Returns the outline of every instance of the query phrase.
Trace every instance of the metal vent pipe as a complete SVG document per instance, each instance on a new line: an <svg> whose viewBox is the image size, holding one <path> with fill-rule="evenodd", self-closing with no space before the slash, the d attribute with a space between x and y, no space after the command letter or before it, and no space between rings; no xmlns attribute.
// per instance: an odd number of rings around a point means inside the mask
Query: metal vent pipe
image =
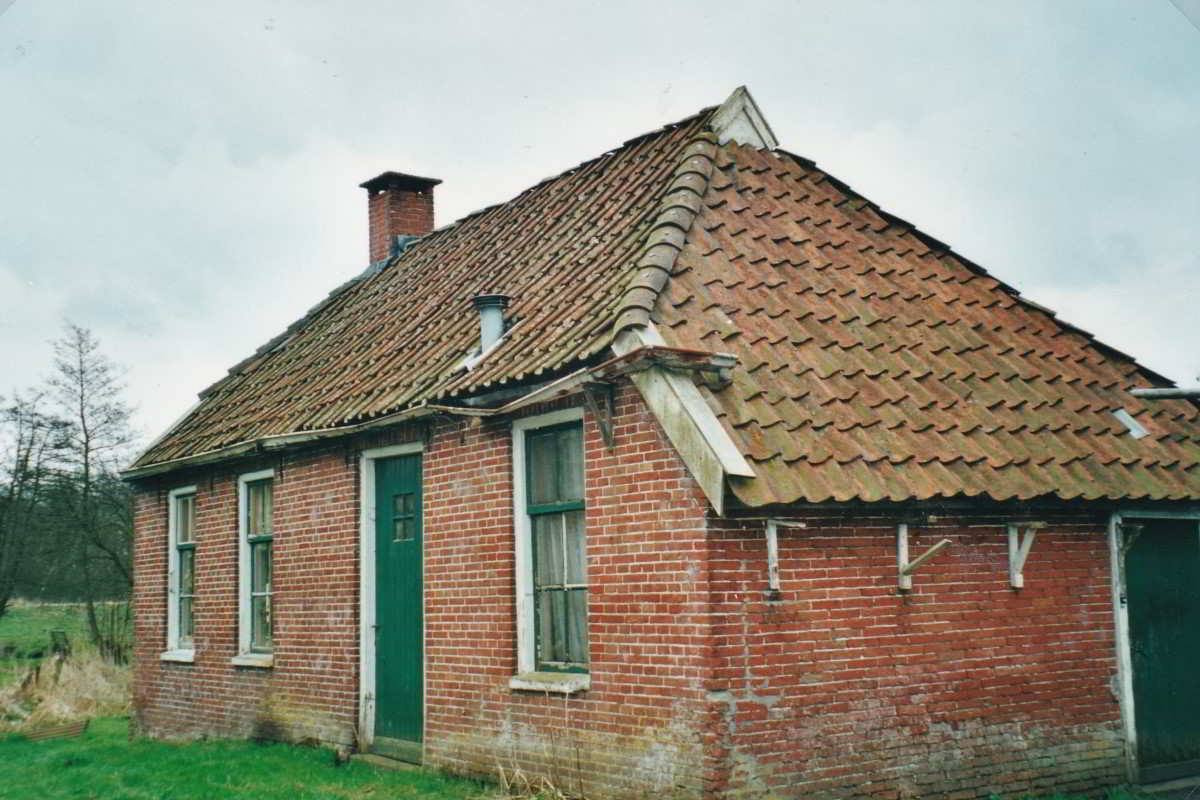
<svg viewBox="0 0 1200 800"><path fill-rule="evenodd" d="M1200 399L1200 388L1137 388L1130 390L1130 394L1135 397L1146 399Z"/></svg>
<svg viewBox="0 0 1200 800"><path fill-rule="evenodd" d="M476 295L471 300L473 307L478 310L480 319L480 344L481 352L485 352L503 336L505 330L504 311L509 305L510 300L508 296L496 294Z"/></svg>

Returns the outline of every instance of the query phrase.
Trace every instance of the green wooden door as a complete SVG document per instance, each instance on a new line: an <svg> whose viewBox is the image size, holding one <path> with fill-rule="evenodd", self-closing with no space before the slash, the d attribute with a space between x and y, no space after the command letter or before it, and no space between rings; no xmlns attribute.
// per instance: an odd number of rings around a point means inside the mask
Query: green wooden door
<svg viewBox="0 0 1200 800"><path fill-rule="evenodd" d="M375 460L376 626L376 689L374 750L396 758L420 762L423 725L423 608L422 571L421 455L414 454Z"/></svg>
<svg viewBox="0 0 1200 800"><path fill-rule="evenodd" d="M1125 589L1127 601L1139 778L1143 782L1161 781L1200 773L1200 524L1195 520L1144 520L1130 520L1127 525L1142 525L1140 532L1125 527Z"/></svg>

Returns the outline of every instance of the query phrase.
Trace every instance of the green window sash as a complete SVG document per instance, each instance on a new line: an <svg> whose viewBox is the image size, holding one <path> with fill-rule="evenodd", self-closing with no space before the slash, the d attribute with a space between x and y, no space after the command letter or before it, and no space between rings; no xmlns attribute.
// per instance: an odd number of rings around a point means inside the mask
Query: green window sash
<svg viewBox="0 0 1200 800"><path fill-rule="evenodd" d="M269 478L251 482L246 485L247 497L246 519L247 542L250 568L249 581L250 650L254 652L271 652L273 647L272 592L273 552L273 481Z"/></svg>
<svg viewBox="0 0 1200 800"><path fill-rule="evenodd" d="M526 508L531 523L534 599L535 663L539 671L586 672L588 667L586 551L582 448L582 427L578 422L536 430L527 434L527 489Z"/></svg>

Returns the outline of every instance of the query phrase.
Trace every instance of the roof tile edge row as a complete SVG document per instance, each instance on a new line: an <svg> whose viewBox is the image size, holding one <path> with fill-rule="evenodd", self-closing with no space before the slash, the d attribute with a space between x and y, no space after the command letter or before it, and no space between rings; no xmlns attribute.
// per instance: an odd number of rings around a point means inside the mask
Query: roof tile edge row
<svg viewBox="0 0 1200 800"><path fill-rule="evenodd" d="M698 135L684 151L684 159L675 172L675 176L664 193L656 219L647 235L645 248L637 262L636 271L620 302L612 331L613 338L628 329L647 326L660 293L665 288L687 235L699 213L715 166L716 138L714 133L707 131Z"/></svg>

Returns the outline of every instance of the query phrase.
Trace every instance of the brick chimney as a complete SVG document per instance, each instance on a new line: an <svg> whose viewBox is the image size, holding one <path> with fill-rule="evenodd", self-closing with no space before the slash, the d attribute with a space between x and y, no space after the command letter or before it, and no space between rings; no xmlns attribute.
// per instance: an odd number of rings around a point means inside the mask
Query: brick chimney
<svg viewBox="0 0 1200 800"><path fill-rule="evenodd" d="M438 179L428 178L388 171L359 185L368 191L370 264L381 261L401 250L406 242L402 237L420 237L432 231L434 226L434 210L433 187L442 182Z"/></svg>

